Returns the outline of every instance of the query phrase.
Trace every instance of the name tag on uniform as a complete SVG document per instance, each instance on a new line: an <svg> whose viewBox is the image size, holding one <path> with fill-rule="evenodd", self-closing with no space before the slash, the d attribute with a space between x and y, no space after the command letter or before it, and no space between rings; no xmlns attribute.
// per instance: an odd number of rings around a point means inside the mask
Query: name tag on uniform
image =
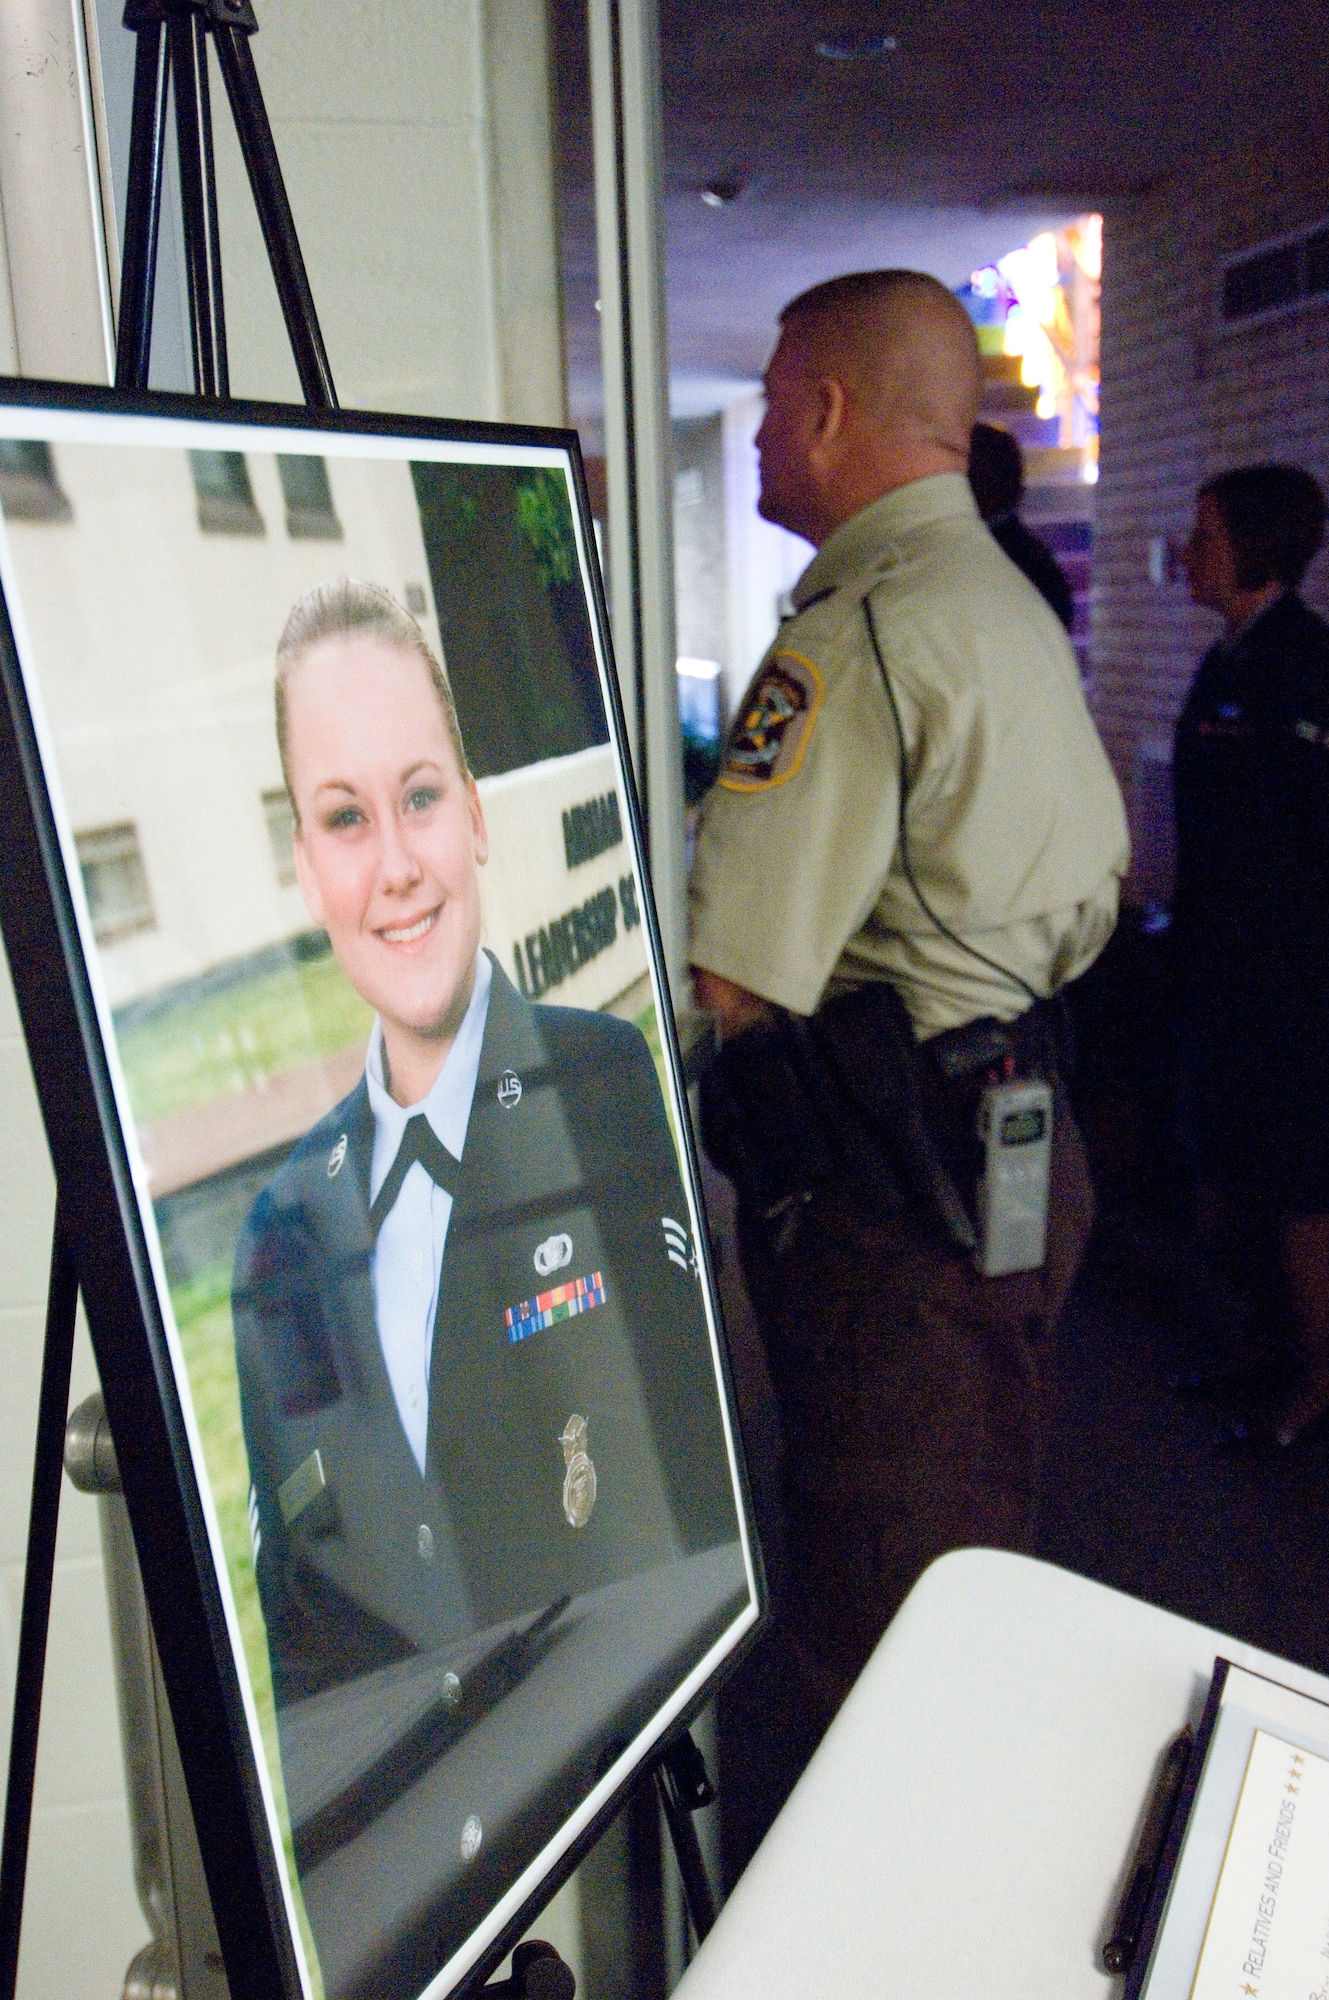
<svg viewBox="0 0 1329 2000"><path fill-rule="evenodd" d="M278 1498L284 1522L288 1527L325 1491L327 1483L320 1452L317 1448L278 1488Z"/></svg>

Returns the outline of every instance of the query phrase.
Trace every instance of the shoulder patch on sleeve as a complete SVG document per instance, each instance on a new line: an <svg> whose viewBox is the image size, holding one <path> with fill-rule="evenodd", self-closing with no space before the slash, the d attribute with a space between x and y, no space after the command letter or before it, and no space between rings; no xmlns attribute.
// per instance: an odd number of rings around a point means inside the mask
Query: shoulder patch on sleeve
<svg viewBox="0 0 1329 2000"><path fill-rule="evenodd" d="M802 654L782 650L761 670L730 733L719 783L730 790L743 791L763 790L785 782L799 769L823 695L823 679L817 667Z"/></svg>

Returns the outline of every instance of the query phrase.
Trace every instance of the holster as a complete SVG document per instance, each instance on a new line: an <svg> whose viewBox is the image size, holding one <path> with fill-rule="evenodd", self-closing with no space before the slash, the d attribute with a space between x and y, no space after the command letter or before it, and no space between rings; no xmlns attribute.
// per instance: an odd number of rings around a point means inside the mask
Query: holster
<svg viewBox="0 0 1329 2000"><path fill-rule="evenodd" d="M884 983L834 997L808 1019L785 1013L724 1043L700 1082L702 1137L711 1159L733 1182L743 1203L766 1221L813 1195L818 1186L836 1178L852 1178L880 1215L909 1211L963 1252L976 1248L977 1234L925 1111L919 1052L907 1012L894 989Z"/></svg>
<svg viewBox="0 0 1329 2000"><path fill-rule="evenodd" d="M764 1219L845 1169L844 1137L837 1129L840 1089L804 1019L782 1011L771 1020L725 1040L701 1075L699 1091L703 1142L713 1162L730 1178L743 1202Z"/></svg>
<svg viewBox="0 0 1329 2000"><path fill-rule="evenodd" d="M959 1250L972 1253L979 1240L926 1101L923 1078L924 1056L915 1038L907 1010L893 986L880 982L826 1000L813 1018L813 1026L860 1119L891 1160L900 1185L914 1214Z"/></svg>

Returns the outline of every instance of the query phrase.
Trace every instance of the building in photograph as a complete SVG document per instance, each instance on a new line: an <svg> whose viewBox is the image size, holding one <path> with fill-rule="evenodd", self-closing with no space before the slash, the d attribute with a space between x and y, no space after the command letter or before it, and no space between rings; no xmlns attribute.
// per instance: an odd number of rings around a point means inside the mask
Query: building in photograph
<svg viewBox="0 0 1329 2000"><path fill-rule="evenodd" d="M350 1088L359 1072L369 1020L312 928L295 878L292 811L283 782L273 723L274 647L293 602L314 584L344 573L383 583L418 619L448 664L490 831L491 857L482 877L486 943L527 997L639 1015L650 1004L639 900L588 627L569 623L568 598L582 596L566 504L550 500L550 472L432 466L368 458L357 441L344 457L12 442L0 448L0 488L30 650L65 786L65 804L154 1199L176 1196L294 1140ZM484 579L524 565L530 576L487 592Z"/></svg>

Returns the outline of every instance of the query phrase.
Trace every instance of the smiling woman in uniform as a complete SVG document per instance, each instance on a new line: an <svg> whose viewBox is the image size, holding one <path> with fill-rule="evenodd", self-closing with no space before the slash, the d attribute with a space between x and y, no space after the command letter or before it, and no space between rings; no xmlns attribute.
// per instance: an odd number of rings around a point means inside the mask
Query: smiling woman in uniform
<svg viewBox="0 0 1329 2000"><path fill-rule="evenodd" d="M380 587L343 579L311 591L292 611L277 653L276 730L295 816L295 858L302 894L350 983L376 1012L362 1081L297 1147L256 1202L238 1242L233 1298L256 1564L279 1705L737 1535L708 1331L688 1244L688 1212L654 1065L638 1030L608 1015L529 1005L482 946L479 871L489 857L484 815L445 673L416 622Z"/></svg>
<svg viewBox="0 0 1329 2000"><path fill-rule="evenodd" d="M384 1083L396 1104L409 1107L424 1099L447 1059L474 994L481 924L478 870L489 854L479 791L466 766L450 688L413 622L389 601L347 584L302 600L289 622L279 650L278 731L284 771L296 816L294 850L298 878L310 915L325 928L348 980L377 1013ZM374 623L345 631L332 621L353 611L379 613Z"/></svg>

